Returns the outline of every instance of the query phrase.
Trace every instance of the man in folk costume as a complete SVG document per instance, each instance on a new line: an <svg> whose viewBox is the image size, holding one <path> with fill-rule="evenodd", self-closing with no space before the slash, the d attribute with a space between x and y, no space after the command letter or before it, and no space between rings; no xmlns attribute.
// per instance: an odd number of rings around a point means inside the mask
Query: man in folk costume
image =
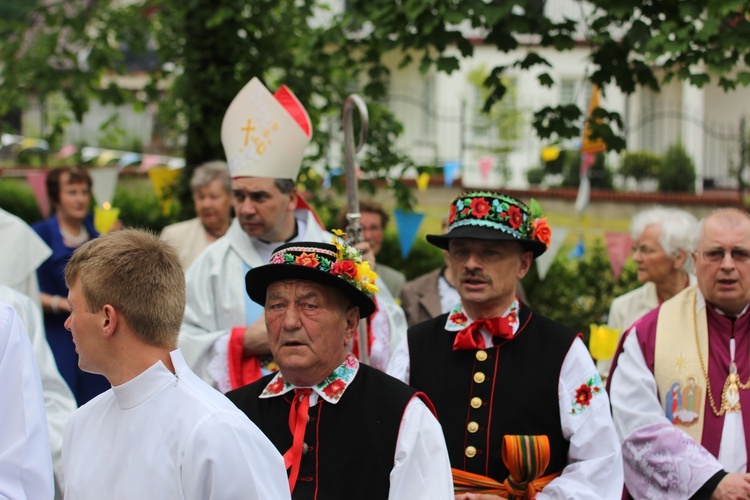
<svg viewBox="0 0 750 500"><path fill-rule="evenodd" d="M609 380L614 422L622 442L626 487L635 498L750 498L750 476L747 472L750 428L750 316L747 312L750 301L750 215L738 209L719 209L703 219L699 225L693 255L697 284L689 287L637 321L622 340Z"/></svg>
<svg viewBox="0 0 750 500"><path fill-rule="evenodd" d="M263 318L263 309L247 297L241 278L251 269L267 263L274 248L286 242L301 241L330 241L332 235L326 231L315 213L297 192L295 183L312 131L309 116L294 94L285 85L272 95L257 78L253 78L232 101L222 123L222 140L232 181L233 202L236 217L225 235L205 250L187 270L187 304L180 336L180 345L191 368L206 381L223 392L247 384L276 369L269 350ZM389 340L404 337L406 328L405 317L394 301L383 298L378 304L382 319L374 329L379 335L369 335L387 346L379 349L390 358ZM372 351L379 350L376 341Z"/></svg>
<svg viewBox="0 0 750 500"><path fill-rule="evenodd" d="M154 234L134 229L123 229L92 240L76 249L64 272L71 312L65 323L75 342L81 369L104 375L113 386L78 409L69 420L62 442L66 500L136 499L187 500L224 499L247 499L260 500L289 498L282 457L262 432L222 395L197 377L189 368L176 344L185 302L185 278L180 258L175 248Z"/></svg>
<svg viewBox="0 0 750 500"><path fill-rule="evenodd" d="M350 344L358 329L359 319L374 313L375 275L358 250L335 238L332 243L299 242L282 245L274 252L270 264L251 269L246 276L247 291L251 299L265 307L265 319L272 352L280 370L242 388L230 392L226 395L262 429L284 456L293 498L422 499L453 499L449 460L440 426L430 409L431 405L424 395L380 371L359 362L350 351Z"/></svg>
<svg viewBox="0 0 750 500"><path fill-rule="evenodd" d="M467 492L458 498L496 498L539 498L613 499L621 497L623 479L621 451L609 411L609 400L594 364L578 333L532 311L516 297L516 283L527 274L533 259L548 249L551 233L538 203L532 200L531 210L517 199L498 193L477 191L460 194L451 204L447 234L426 236L429 242L447 251L461 300L450 312L409 328L406 341L395 351L388 372L427 394L434 403L447 442L457 492Z"/></svg>

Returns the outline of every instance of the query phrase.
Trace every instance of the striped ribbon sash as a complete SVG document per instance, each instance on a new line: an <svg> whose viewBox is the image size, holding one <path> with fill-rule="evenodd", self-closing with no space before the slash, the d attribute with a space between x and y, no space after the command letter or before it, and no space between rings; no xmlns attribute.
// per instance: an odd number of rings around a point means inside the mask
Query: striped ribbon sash
<svg viewBox="0 0 750 500"><path fill-rule="evenodd" d="M503 482L499 482L489 477L453 468L454 492L478 492L490 494L498 494L507 498L520 500L533 499L548 484L561 473L559 472L540 477L548 466L550 458L549 439L544 435L539 436L505 435L503 441L502 456L503 462L509 471L509 475Z"/></svg>

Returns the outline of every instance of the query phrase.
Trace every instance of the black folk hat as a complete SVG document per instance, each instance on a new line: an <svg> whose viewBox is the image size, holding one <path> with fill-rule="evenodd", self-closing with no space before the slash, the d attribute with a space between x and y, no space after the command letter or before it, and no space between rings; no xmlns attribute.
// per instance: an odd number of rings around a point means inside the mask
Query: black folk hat
<svg viewBox="0 0 750 500"><path fill-rule="evenodd" d="M542 215L541 206L533 199L531 209L519 200L507 195L485 191L464 192L452 201L450 209L448 232L441 235L426 235L428 242L442 249L448 249L450 240L456 238L470 238L484 240L502 240L518 242L524 250L532 252L534 257L540 256L549 246L552 231Z"/></svg>
<svg viewBox="0 0 750 500"><path fill-rule="evenodd" d="M249 297L258 304L265 305L267 288L272 283L283 280L304 280L331 286L337 289L350 299L360 309L360 316L364 318L374 313L376 308L372 296L379 291L375 285L376 273L370 269L368 261L363 261L360 252L342 241L335 240L333 244L314 242L299 242L287 243L278 247L272 255L270 263L249 270L245 277L246 287Z"/></svg>

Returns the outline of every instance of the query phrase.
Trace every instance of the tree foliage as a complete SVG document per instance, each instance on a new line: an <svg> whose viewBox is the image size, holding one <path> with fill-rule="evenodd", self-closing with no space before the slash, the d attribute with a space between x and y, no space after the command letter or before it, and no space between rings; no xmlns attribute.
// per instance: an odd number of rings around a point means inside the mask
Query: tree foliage
<svg viewBox="0 0 750 500"><path fill-rule="evenodd" d="M662 82L677 78L701 86L714 79L724 90L750 84L750 26L747 2L732 0L675 0L651 1L593 0L578 4L583 20L545 17L545 0L347 0L344 14L329 13L326 22L319 22L326 8L319 0L145 0L130 2L103 2L88 0L42 2L19 22L26 7L12 0L13 14L0 18L0 30L8 34L0 43L0 116L28 105L29 95L44 101L51 93L62 92L73 116L80 120L92 97L113 105L129 102L139 107L158 101L162 129L186 133L185 154L189 167L223 155L219 142L220 123L225 109L240 87L253 76L260 76L271 89L285 82L306 103L316 131L314 152L306 164L327 163L330 134L336 134L342 102L350 91L361 92L372 104L370 145L361 166L368 176L386 178L395 189L400 206L409 206L413 198L397 178L401 170L413 167L407 158L392 147L401 127L380 103L387 94L389 71L384 55L400 53L402 66L416 61L421 70L456 71L462 58L472 57L477 39L513 56L511 62L488 69L483 82L488 91L484 107L489 113L508 91L505 76L509 69L537 71L541 85L554 86L550 62L541 50L568 51L583 41L591 47L589 80L603 89L612 84L628 95L642 85L657 90ZM542 139L556 140L579 135L585 114L575 105L543 106L534 112L533 127ZM593 138L602 137L612 151L624 147L621 117L600 107L590 122ZM150 52L155 53L155 63L145 68L149 81L144 89L132 90L117 85L112 77L129 72L129 55ZM62 130L63 123L50 123L44 132L53 140ZM309 175L309 182L320 182L319 176Z"/></svg>
<svg viewBox="0 0 750 500"><path fill-rule="evenodd" d="M484 83L490 91L484 107L487 111L507 92L502 78L507 68L540 69L538 80L545 86L554 85L554 79L547 70L552 65L538 49L570 50L581 40L591 46L589 81L603 88L612 83L626 94L632 94L641 85L658 91L660 84L677 77L700 87L713 80L726 90L750 83L750 72L746 69L750 60L750 7L746 1L718 0L707 3L699 0L674 0L652 1L592 0L578 3L584 18L580 24L569 18L554 20L544 16L545 0L404 0L396 3L370 0L350 0L360 15L371 21L372 35L385 49L403 51L405 62L417 59L424 70L434 66L439 70L450 72L458 67L459 57L472 57L476 36L506 54L519 54L513 62L493 68ZM562 138L578 136L584 113L575 105L544 106L535 112L533 125L541 138ZM624 148L621 116L599 108L592 136L604 138L610 151Z"/></svg>
<svg viewBox="0 0 750 500"><path fill-rule="evenodd" d="M92 0L72 2L46 2L38 5L22 23L8 18L0 26L17 34L0 43L0 116L29 106L29 97L43 99L60 91L72 116L80 122L92 99L108 104L121 105L129 103L138 108L158 102L160 133L185 138L186 175L201 162L224 157L219 132L225 111L241 87L256 75L272 90L286 83L306 106L314 126L312 154L307 158L306 169L315 163L328 165L330 136L340 136L338 118L348 92L360 92L371 102L368 146L360 165L367 176L387 178L391 167L411 168L409 159L394 149L395 137L403 131L390 112L377 102L385 95L385 83L378 69L357 62L350 52L361 50L361 42L345 43L344 19L336 19L324 26L314 18L325 10L314 0L150 0L146 2L99 2ZM148 79L143 89L130 89L117 83L116 77L134 73L128 61L149 55L153 62L143 69ZM410 207L414 198L400 181L391 181L400 206ZM59 134L63 127L54 121L47 126L49 140L55 142L52 132ZM306 175L309 182L321 182L320 176ZM56 118L66 120L65 113Z"/></svg>

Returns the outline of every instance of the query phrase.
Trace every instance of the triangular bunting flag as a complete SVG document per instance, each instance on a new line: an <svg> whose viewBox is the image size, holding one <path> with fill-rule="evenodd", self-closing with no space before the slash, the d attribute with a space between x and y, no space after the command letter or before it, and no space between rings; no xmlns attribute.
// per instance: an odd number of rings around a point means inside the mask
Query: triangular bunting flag
<svg viewBox="0 0 750 500"><path fill-rule="evenodd" d="M444 170L444 183L446 187L451 187L455 179L456 174L460 167L460 161L448 161L450 162L445 162L443 166Z"/></svg>
<svg viewBox="0 0 750 500"><path fill-rule="evenodd" d="M117 166L120 170L130 165L141 162L141 155L137 153L132 152L128 152L123 155L119 160Z"/></svg>
<svg viewBox="0 0 750 500"><path fill-rule="evenodd" d="M116 167L105 167L101 168L91 168L88 172L92 180L92 193L98 206L103 206L106 202L111 204L115 193L119 172Z"/></svg>
<svg viewBox="0 0 750 500"><path fill-rule="evenodd" d="M162 167L157 167L148 169L148 176L151 182L159 202L162 212L165 216L169 214L174 197L175 191L174 187L178 180L182 170L170 169Z"/></svg>
<svg viewBox="0 0 750 500"><path fill-rule="evenodd" d="M429 184L430 176L427 172L422 172L418 177L416 181L418 188L419 192L425 192Z"/></svg>
<svg viewBox="0 0 750 500"><path fill-rule="evenodd" d="M630 254L633 242L627 233L605 233L605 241L615 282L618 281L623 267Z"/></svg>
<svg viewBox="0 0 750 500"><path fill-rule="evenodd" d="M551 239L549 247L544 254L535 259L540 280L544 280L551 264L562 246L569 232L569 228L564 228L552 227L551 235Z"/></svg>
<svg viewBox="0 0 750 500"><path fill-rule="evenodd" d="M410 252L425 214L417 212L407 213L399 209L395 209L394 214L401 250L402 257L406 259Z"/></svg>
<svg viewBox="0 0 750 500"><path fill-rule="evenodd" d="M582 259L585 254L585 246L583 237L581 236L578 242L574 248L569 252L568 257L570 259Z"/></svg>
<svg viewBox="0 0 750 500"><path fill-rule="evenodd" d="M46 183L47 172L39 170L40 171L28 171L26 174L27 180L31 188L40 210L40 212L45 219L50 215L50 203L47 192Z"/></svg>
<svg viewBox="0 0 750 500"><path fill-rule="evenodd" d="M491 171L495 164L495 160L494 157L483 157L479 159L478 164L482 180L485 184L488 180L490 171Z"/></svg>

